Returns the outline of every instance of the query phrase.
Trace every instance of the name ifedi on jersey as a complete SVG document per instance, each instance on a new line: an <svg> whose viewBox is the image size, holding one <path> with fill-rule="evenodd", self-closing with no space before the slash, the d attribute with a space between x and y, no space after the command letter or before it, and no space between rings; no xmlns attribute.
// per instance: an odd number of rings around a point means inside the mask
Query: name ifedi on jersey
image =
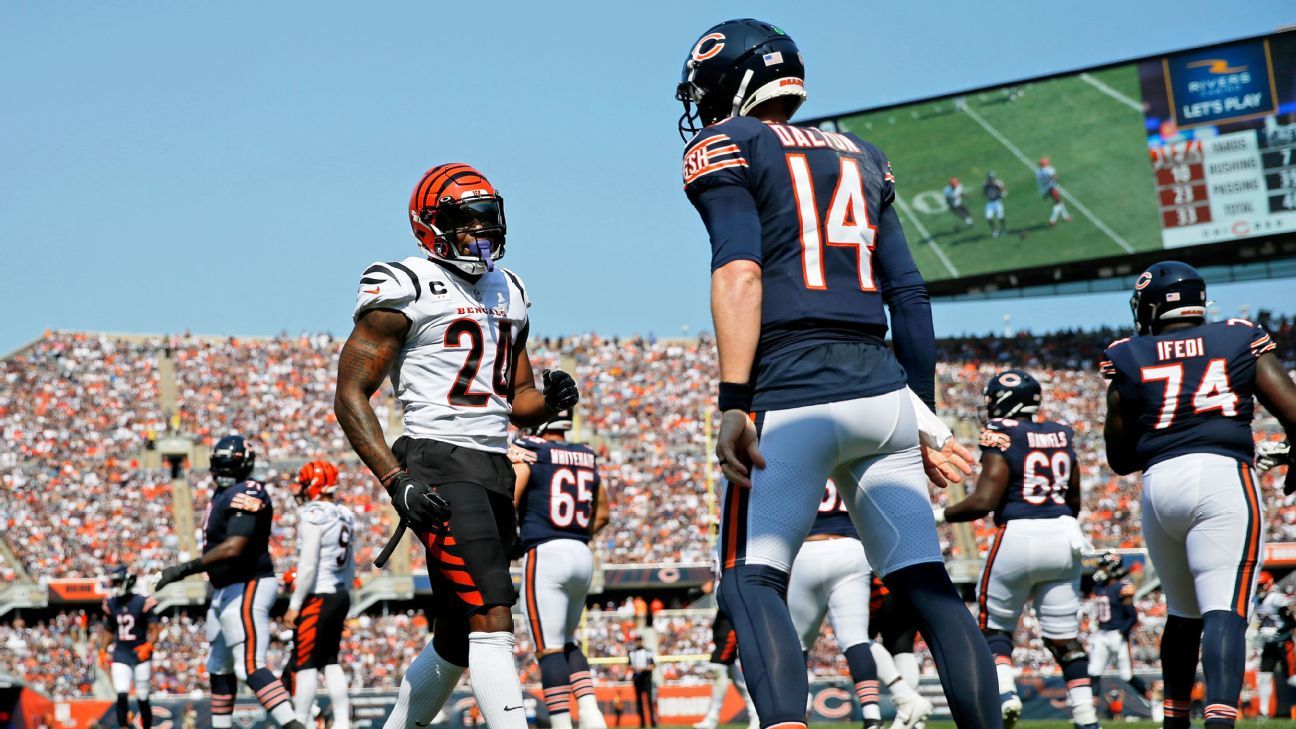
<svg viewBox="0 0 1296 729"><path fill-rule="evenodd" d="M590 468L595 468L595 455L592 453L554 449L550 453L551 462L556 465L567 465Z"/></svg>
<svg viewBox="0 0 1296 729"><path fill-rule="evenodd" d="M1045 433L1031 432L1026 433L1029 446L1033 449L1046 448L1064 448L1068 447L1066 434L1061 432L1049 432Z"/></svg>
<svg viewBox="0 0 1296 729"><path fill-rule="evenodd" d="M1188 339L1158 341L1156 344L1158 361L1164 361L1170 359L1180 359L1201 356L1206 353L1202 336Z"/></svg>

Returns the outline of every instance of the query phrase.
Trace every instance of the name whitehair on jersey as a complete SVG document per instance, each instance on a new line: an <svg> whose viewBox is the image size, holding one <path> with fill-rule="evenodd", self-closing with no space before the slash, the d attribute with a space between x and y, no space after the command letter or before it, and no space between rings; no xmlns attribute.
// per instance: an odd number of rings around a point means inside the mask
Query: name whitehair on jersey
<svg viewBox="0 0 1296 729"><path fill-rule="evenodd" d="M1170 359L1180 359L1205 355L1204 341L1202 337L1195 337L1190 339L1157 341L1157 356L1159 361L1164 361Z"/></svg>
<svg viewBox="0 0 1296 729"><path fill-rule="evenodd" d="M553 464L558 465L565 465L589 468L595 468L595 456L593 453L578 451L572 451L557 449L551 449L550 454L550 459Z"/></svg>
<svg viewBox="0 0 1296 729"><path fill-rule="evenodd" d="M1028 445L1033 449L1046 448L1064 448L1068 447L1068 440L1066 434L1061 432L1049 432L1045 433L1033 432L1027 432Z"/></svg>

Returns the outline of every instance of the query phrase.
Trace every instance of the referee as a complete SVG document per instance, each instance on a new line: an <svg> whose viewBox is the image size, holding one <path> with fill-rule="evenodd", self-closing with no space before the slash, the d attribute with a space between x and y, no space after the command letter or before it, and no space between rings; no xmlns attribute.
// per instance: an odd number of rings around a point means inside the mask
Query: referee
<svg viewBox="0 0 1296 729"><path fill-rule="evenodd" d="M637 637L635 647L629 654L629 661L633 676L633 682L639 719L639 724L641 728L649 726L656 727L657 723L653 702L653 672L655 668L655 662L652 652L645 648L642 637Z"/></svg>

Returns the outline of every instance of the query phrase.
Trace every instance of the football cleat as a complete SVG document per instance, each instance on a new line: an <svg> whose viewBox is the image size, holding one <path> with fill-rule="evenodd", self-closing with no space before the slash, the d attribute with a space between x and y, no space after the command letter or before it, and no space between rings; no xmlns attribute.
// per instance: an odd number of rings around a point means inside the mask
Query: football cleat
<svg viewBox="0 0 1296 729"><path fill-rule="evenodd" d="M718 725L716 721L708 719L704 719L698 722L693 725L693 729L717 729Z"/></svg>
<svg viewBox="0 0 1296 729"><path fill-rule="evenodd" d="M931 702L922 695L908 701L896 701L896 717L890 729L918 729L924 725L926 720L931 714L934 708Z"/></svg>
<svg viewBox="0 0 1296 729"><path fill-rule="evenodd" d="M477 276L494 269L494 262L503 257L507 227L502 197L486 177L471 166L463 163L448 163L431 168L423 175L412 194L409 205L410 224L420 247L433 259L453 266L471 276Z"/></svg>
<svg viewBox="0 0 1296 729"><path fill-rule="evenodd" d="M1004 729L1013 729L1021 715L1023 708L1023 704L1017 694L1013 693L1001 694L1001 710Z"/></svg>

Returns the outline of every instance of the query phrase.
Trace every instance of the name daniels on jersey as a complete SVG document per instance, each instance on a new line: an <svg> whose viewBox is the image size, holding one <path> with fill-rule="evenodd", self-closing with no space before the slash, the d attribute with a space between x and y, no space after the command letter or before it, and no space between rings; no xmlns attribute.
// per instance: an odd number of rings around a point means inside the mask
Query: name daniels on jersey
<svg viewBox="0 0 1296 729"><path fill-rule="evenodd" d="M497 318L507 318L508 314L507 310L503 309L484 307L457 307L457 314L461 315L482 314Z"/></svg>
<svg viewBox="0 0 1296 729"><path fill-rule="evenodd" d="M555 449L550 449L550 462L556 465L565 465L589 468L595 468L595 456L593 453Z"/></svg>
<svg viewBox="0 0 1296 729"><path fill-rule="evenodd" d="M863 152L859 146L846 136L838 133L822 131L814 128L802 128L794 126L771 123L766 124L775 133L784 147L803 148L829 148L839 151L857 153Z"/></svg>
<svg viewBox="0 0 1296 729"><path fill-rule="evenodd" d="M1033 432L1027 432L1027 439L1029 447L1033 449L1054 448L1068 448L1068 440L1066 434L1061 432L1049 432L1045 433Z"/></svg>
<svg viewBox="0 0 1296 729"><path fill-rule="evenodd" d="M1205 354L1204 342L1202 337L1194 337L1190 339L1157 341L1156 345L1158 361L1161 361L1201 356Z"/></svg>

